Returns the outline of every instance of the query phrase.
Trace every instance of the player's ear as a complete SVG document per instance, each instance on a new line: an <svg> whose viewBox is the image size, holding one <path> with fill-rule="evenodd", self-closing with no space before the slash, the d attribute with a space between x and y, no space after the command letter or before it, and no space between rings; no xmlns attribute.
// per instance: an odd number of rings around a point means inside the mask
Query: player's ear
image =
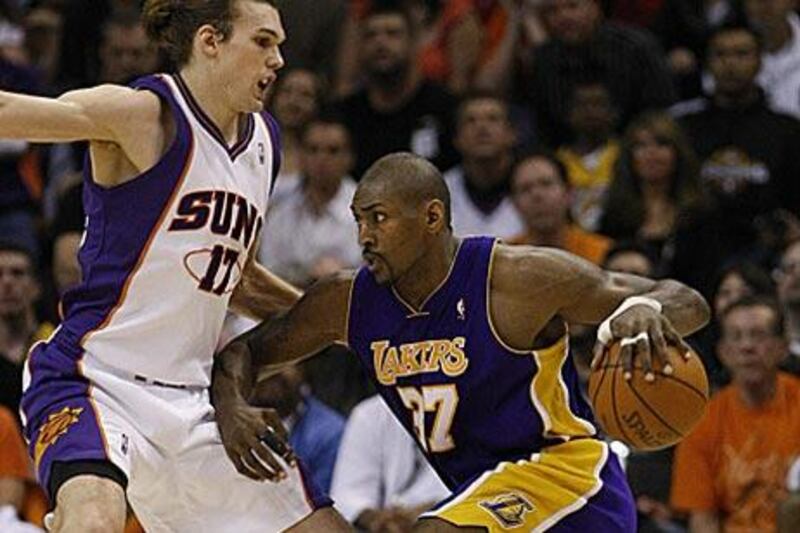
<svg viewBox="0 0 800 533"><path fill-rule="evenodd" d="M199 48L205 55L214 56L217 54L219 44L222 40L222 34L213 26L209 24L203 24L197 31L195 35L195 49Z"/></svg>
<svg viewBox="0 0 800 533"><path fill-rule="evenodd" d="M428 202L426 212L426 222L429 229L432 233L438 233L446 225L445 214L445 208L443 202L437 199L435 199Z"/></svg>

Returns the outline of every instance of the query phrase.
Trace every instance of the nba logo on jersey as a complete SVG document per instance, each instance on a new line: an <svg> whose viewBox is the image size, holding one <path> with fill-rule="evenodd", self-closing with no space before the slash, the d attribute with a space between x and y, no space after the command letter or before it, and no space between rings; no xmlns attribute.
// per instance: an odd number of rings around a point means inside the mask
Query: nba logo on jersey
<svg viewBox="0 0 800 533"><path fill-rule="evenodd" d="M258 144L258 155L259 163L262 165L266 164L265 163L265 148L264 143L260 142Z"/></svg>
<svg viewBox="0 0 800 533"><path fill-rule="evenodd" d="M459 299L456 305L457 318L462 321L466 319L466 310L465 303L463 298L462 298L460 299Z"/></svg>
<svg viewBox="0 0 800 533"><path fill-rule="evenodd" d="M480 506L486 510L505 528L510 528L519 526L524 523L524 515L533 510L533 505L520 495L515 493L511 493L498 496L494 500L480 502Z"/></svg>

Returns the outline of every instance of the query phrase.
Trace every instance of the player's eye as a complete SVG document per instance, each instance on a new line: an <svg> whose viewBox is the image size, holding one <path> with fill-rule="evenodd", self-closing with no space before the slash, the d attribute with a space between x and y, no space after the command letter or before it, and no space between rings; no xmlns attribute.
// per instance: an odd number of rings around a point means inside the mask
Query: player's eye
<svg viewBox="0 0 800 533"><path fill-rule="evenodd" d="M374 212L373 218L376 223L381 223L385 221L387 217L385 213L380 212L376 212L375 214Z"/></svg>

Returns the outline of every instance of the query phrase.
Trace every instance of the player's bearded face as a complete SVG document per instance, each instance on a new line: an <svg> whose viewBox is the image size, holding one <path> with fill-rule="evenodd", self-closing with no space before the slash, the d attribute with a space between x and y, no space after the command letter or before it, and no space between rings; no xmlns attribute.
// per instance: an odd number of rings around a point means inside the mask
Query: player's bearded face
<svg viewBox="0 0 800 533"><path fill-rule="evenodd" d="M424 248L421 241L424 230L419 212L415 209L384 200L377 202L357 193L352 207L358 226L359 243L362 248L362 256L365 265L373 275L378 283L392 283L407 273L412 266L416 264Z"/></svg>

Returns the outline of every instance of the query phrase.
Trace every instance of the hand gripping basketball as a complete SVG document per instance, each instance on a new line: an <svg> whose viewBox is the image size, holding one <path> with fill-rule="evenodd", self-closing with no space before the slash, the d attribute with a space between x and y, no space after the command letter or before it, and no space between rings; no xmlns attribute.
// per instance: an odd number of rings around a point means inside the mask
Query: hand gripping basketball
<svg viewBox="0 0 800 533"><path fill-rule="evenodd" d="M628 298L600 325L593 353L592 368L596 369L607 355L608 346L615 340L620 340L620 358L624 371L624 378L630 381L635 363L643 369L646 382L655 381L654 360L663 373L669 375L673 370L669 346L673 346L687 359L692 351L661 312L661 304L654 299L636 296Z"/></svg>

